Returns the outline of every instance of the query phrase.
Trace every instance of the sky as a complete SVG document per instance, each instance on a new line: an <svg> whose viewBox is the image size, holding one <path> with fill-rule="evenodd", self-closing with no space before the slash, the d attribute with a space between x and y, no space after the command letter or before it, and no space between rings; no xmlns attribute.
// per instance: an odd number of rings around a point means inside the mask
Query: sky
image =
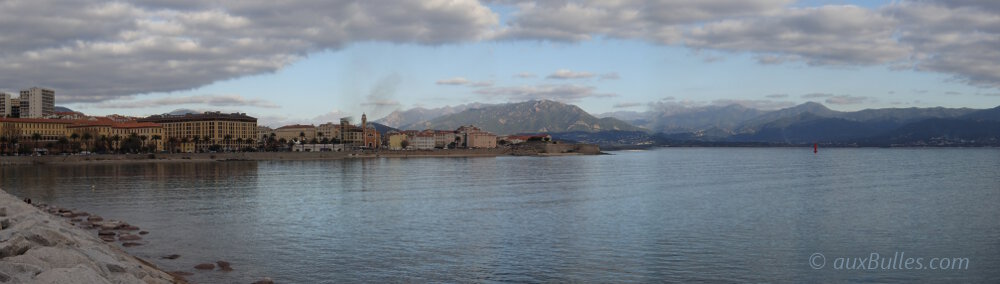
<svg viewBox="0 0 1000 284"><path fill-rule="evenodd" d="M34 86L56 89L56 104L92 115L120 114L142 116L180 110L243 112L259 118L259 124L274 126L296 123L320 123L365 113L374 120L394 111L417 107L432 108L472 103L501 103L545 99L574 104L593 114L621 111L645 111L674 107L738 104L763 109L776 109L812 101L843 111L892 107L952 107L991 108L1000 103L1000 0L863 1L723 0L686 1L590 0L575 1L463 0L387 1L144 0L125 2L94 0L44 1L0 1L0 91L11 93Z"/></svg>

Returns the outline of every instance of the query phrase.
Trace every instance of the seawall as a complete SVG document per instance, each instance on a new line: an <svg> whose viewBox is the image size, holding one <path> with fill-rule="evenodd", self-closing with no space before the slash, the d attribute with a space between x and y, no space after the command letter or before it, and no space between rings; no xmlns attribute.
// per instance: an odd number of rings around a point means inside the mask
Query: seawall
<svg viewBox="0 0 1000 284"><path fill-rule="evenodd" d="M9 283L186 283L142 260L128 254L121 249L99 239L91 233L71 225L62 219L44 212L8 193L0 189L0 282Z"/></svg>

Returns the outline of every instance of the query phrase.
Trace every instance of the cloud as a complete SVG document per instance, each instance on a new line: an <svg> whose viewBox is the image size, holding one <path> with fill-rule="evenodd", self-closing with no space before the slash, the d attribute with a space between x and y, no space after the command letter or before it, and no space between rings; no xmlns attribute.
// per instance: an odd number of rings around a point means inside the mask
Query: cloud
<svg viewBox="0 0 1000 284"><path fill-rule="evenodd" d="M947 95L959 95L963 94L960 92L952 91L948 91L944 93Z"/></svg>
<svg viewBox="0 0 1000 284"><path fill-rule="evenodd" d="M617 103L613 105L613 108L630 108L644 105L642 103L632 102L624 102L622 103Z"/></svg>
<svg viewBox="0 0 1000 284"><path fill-rule="evenodd" d="M528 72L520 72L522 73L515 74L514 77L519 78L527 79L530 78L536 78L537 76L536 74Z"/></svg>
<svg viewBox="0 0 1000 284"><path fill-rule="evenodd" d="M470 81L465 78L461 77L452 77L454 78L445 79L436 81L436 84L441 85L464 85L470 83L468 82Z"/></svg>
<svg viewBox="0 0 1000 284"><path fill-rule="evenodd" d="M339 49L356 42L374 41L434 45L482 40L496 27L500 18L488 8L475 0L386 2L353 0L333 1L272 1L256 0L234 1L128 1L81 0L70 3L53 3L49 1L0 1L0 26L4 27L0 42L0 86L44 86L57 89L60 103L99 102L136 94L188 90L226 79L274 72L313 52Z"/></svg>
<svg viewBox="0 0 1000 284"><path fill-rule="evenodd" d="M703 1L618 1L584 0L582 1L558 1L516 2L517 11L512 14L507 26L497 33L496 38L502 40L534 40L564 42L575 42L587 40L600 36L625 39L644 39L659 43L676 43L681 39L685 25L730 17L766 13L777 10L792 0L725 0Z"/></svg>
<svg viewBox="0 0 1000 284"><path fill-rule="evenodd" d="M366 108L364 109L374 117L381 117L400 107L401 103L394 99L399 85L403 78L397 73L392 73L382 78L373 85L368 94L365 101L361 105Z"/></svg>
<svg viewBox="0 0 1000 284"><path fill-rule="evenodd" d="M758 58L764 63L776 63L792 60L804 61L810 64L847 64L866 65L887 63L906 59L910 51L909 47L898 43L893 38L898 20L871 10L855 6L823 6L812 8L796 8L786 9L767 17L755 17L743 19L729 19L711 23L692 29L685 38L685 45L695 48L704 48L736 52L750 52L762 55Z"/></svg>
<svg viewBox="0 0 1000 284"><path fill-rule="evenodd" d="M360 115L345 112L337 109L334 109L329 112L310 118L293 118L285 116L264 116L258 117L258 125L275 128L287 125L297 124L314 125L324 124L330 122L335 123L339 123L340 118L346 117L350 117L353 115Z"/></svg>
<svg viewBox="0 0 1000 284"><path fill-rule="evenodd" d="M795 103L786 101L760 100L752 100L730 99L720 99L718 100L713 100L711 104L716 106L720 106L739 105L744 107L757 109L762 110L775 110L790 107L795 105Z"/></svg>
<svg viewBox="0 0 1000 284"><path fill-rule="evenodd" d="M874 101L874 99L868 97L862 96L838 95L829 98L824 101L829 104L842 105L847 105L860 104L865 103L870 101Z"/></svg>
<svg viewBox="0 0 1000 284"><path fill-rule="evenodd" d="M475 93L492 98L498 97L506 99L510 101L520 101L540 99L546 99L567 102L575 102L585 98L602 97L614 97L618 95L610 93L601 93L597 92L595 87L567 84L554 85L548 84L543 85L502 87L494 87L478 89Z"/></svg>
<svg viewBox="0 0 1000 284"><path fill-rule="evenodd" d="M802 98L826 98L834 96L833 94L825 93L808 93L810 94L805 94L800 97Z"/></svg>
<svg viewBox="0 0 1000 284"><path fill-rule="evenodd" d="M764 97L777 99L780 98L787 98L790 96L787 94L771 94Z"/></svg>
<svg viewBox="0 0 1000 284"><path fill-rule="evenodd" d="M145 108L176 105L198 105L218 107L232 107L236 106L241 107L278 108L278 105L269 101L257 99L248 99L238 95L204 95L200 96L171 97L158 99L140 100L111 101L94 105L97 108L122 108L126 109Z"/></svg>
<svg viewBox="0 0 1000 284"><path fill-rule="evenodd" d="M588 72L582 72L574 71L566 69L560 69L549 75L545 77L548 79L558 79L562 80L569 79L587 79L591 78L595 76L595 74Z"/></svg>
<svg viewBox="0 0 1000 284"><path fill-rule="evenodd" d="M619 74L616 72L610 72L612 73L607 73L600 75L600 79L603 80L617 80L621 78Z"/></svg>
<svg viewBox="0 0 1000 284"><path fill-rule="evenodd" d="M454 78L445 79L436 81L436 84L441 85L466 86L475 87L473 88L489 87L495 84L491 81L479 81L477 82L471 81L463 77L452 77Z"/></svg>

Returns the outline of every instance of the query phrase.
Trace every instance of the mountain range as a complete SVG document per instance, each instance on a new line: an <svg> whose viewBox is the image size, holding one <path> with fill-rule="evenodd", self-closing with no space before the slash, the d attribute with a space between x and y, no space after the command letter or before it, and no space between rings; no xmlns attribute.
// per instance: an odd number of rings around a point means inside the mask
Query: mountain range
<svg viewBox="0 0 1000 284"><path fill-rule="evenodd" d="M471 124L500 135L522 133L549 133L559 139L617 146L640 145L725 145L755 143L786 145L821 143L827 145L883 146L898 145L978 146L991 145L1000 146L1000 107L989 109L951 108L887 108L845 112L832 110L819 103L809 102L783 109L767 111L737 105L709 106L642 112L619 112L603 114L598 118L573 105L546 100L535 100L526 102L502 104L473 104L437 109L414 109L396 112L378 121L402 129L451 129Z"/></svg>

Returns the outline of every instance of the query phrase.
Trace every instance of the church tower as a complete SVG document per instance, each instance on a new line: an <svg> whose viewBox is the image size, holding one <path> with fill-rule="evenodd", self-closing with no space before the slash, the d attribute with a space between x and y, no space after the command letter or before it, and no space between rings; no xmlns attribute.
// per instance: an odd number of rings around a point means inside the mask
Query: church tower
<svg viewBox="0 0 1000 284"><path fill-rule="evenodd" d="M363 113L362 118L362 129L367 129L367 120L366 115L367 114Z"/></svg>

